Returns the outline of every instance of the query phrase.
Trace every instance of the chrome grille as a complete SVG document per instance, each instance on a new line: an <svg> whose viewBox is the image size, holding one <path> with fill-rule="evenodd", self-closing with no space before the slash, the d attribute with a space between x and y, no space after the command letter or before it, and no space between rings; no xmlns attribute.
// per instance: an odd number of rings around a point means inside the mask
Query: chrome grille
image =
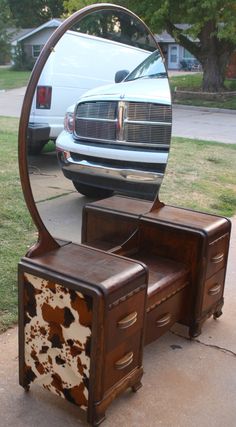
<svg viewBox="0 0 236 427"><path fill-rule="evenodd" d="M117 106L117 102L111 101L97 101L95 102L87 102L79 104L76 109L75 126L75 132L78 137L87 139L116 140L116 124Z"/></svg>
<svg viewBox="0 0 236 427"><path fill-rule="evenodd" d="M155 145L160 144L169 145L171 136L171 126L158 125L142 124L134 123L136 124L130 123L126 123L125 128L125 136L126 142L140 144L145 144Z"/></svg>
<svg viewBox="0 0 236 427"><path fill-rule="evenodd" d="M76 117L81 118L90 118L105 119L114 120L116 117L116 112L117 102L111 102L103 101L101 102L90 102L78 104L76 112Z"/></svg>
<svg viewBox="0 0 236 427"><path fill-rule="evenodd" d="M111 101L95 101L93 102L85 102L77 105L75 121L75 136L82 139L107 143L112 143L121 145L144 146L154 147L163 146L168 147L170 143L171 133L172 111L170 105L141 102ZM119 114L122 108L123 113Z"/></svg>
<svg viewBox="0 0 236 427"><path fill-rule="evenodd" d="M148 103L128 102L127 117L128 120L141 121L168 122L171 123L172 119L172 111L171 106L167 105L160 104Z"/></svg>
<svg viewBox="0 0 236 427"><path fill-rule="evenodd" d="M111 122L92 120L80 119L76 119L75 126L75 131L77 135L81 138L97 139L108 140L113 140L113 142L116 138L116 124L115 122Z"/></svg>

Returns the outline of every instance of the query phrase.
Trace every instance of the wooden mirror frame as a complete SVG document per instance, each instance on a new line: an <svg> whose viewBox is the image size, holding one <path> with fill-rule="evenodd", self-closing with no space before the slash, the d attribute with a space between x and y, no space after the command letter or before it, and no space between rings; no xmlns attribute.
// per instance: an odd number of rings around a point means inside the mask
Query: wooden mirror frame
<svg viewBox="0 0 236 427"><path fill-rule="evenodd" d="M19 169L22 188L27 207L38 231L38 241L30 249L27 254L28 257L36 256L53 249L59 248L61 246L58 242L48 231L40 215L36 206L31 187L28 170L27 153L27 138L28 126L32 102L36 87L42 71L45 64L56 44L59 41L66 31L70 29L79 19L83 19L88 14L99 11L104 9L109 10L116 10L125 12L139 21L149 31L158 49L159 47L153 35L146 24L135 14L122 6L105 3L87 6L76 12L64 21L52 35L44 47L34 67L27 87L23 102L19 126L18 146L19 160ZM160 206L159 198L157 197L151 209L152 210Z"/></svg>

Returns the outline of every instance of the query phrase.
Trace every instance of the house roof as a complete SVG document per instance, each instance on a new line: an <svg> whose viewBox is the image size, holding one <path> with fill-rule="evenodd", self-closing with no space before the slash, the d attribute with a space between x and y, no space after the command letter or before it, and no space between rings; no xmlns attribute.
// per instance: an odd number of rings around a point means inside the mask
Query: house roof
<svg viewBox="0 0 236 427"><path fill-rule="evenodd" d="M20 42L43 30L47 28L57 28L63 21L62 19L58 18L54 18L47 22L36 28L26 29L19 30L14 36L12 40L13 43Z"/></svg>
<svg viewBox="0 0 236 427"><path fill-rule="evenodd" d="M168 31L164 31L160 34L155 34L155 37L158 43L175 43L175 41L173 37L168 33L166 32Z"/></svg>
<svg viewBox="0 0 236 427"><path fill-rule="evenodd" d="M27 28L23 29L9 28L8 31L8 33L10 37L11 42L15 42L19 40L18 39L23 37L30 33L35 29L33 28Z"/></svg>
<svg viewBox="0 0 236 427"><path fill-rule="evenodd" d="M158 43L176 43L175 39L166 31L163 31L163 32L159 34L155 34L155 37ZM186 30L190 28L190 25L188 24L175 24L176 27L183 30ZM188 38L192 40L190 37Z"/></svg>

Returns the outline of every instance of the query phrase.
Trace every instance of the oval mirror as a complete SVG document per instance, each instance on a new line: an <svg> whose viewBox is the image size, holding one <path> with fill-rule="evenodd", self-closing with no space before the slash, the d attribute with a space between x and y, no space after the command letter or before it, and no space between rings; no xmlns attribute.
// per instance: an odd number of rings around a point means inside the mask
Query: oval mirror
<svg viewBox="0 0 236 427"><path fill-rule="evenodd" d="M25 97L20 125L20 164L23 187L29 209L39 229L49 233L54 238L79 243L81 238L81 222L83 205L92 201L118 194L126 197L139 198L153 201L157 195L165 172L169 150L171 135L171 101L169 85L163 58L152 34L143 22L133 14L120 6L110 5L95 5L83 9L70 17L55 32L43 50L34 70Z"/></svg>

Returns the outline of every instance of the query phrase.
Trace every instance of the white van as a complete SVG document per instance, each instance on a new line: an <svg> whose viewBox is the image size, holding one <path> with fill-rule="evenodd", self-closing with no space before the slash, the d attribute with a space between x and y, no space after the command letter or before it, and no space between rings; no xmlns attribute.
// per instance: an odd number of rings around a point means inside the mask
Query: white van
<svg viewBox="0 0 236 427"><path fill-rule="evenodd" d="M59 134L63 129L63 121L66 110L70 104L76 103L82 94L95 87L114 82L114 78L117 71L123 69L132 70L149 55L155 49L147 45L148 51L138 47L122 44L118 42L69 30L63 35L50 55L46 63L38 83L32 106L30 118L28 140L29 152L32 154L38 154L50 139L55 140Z"/></svg>

